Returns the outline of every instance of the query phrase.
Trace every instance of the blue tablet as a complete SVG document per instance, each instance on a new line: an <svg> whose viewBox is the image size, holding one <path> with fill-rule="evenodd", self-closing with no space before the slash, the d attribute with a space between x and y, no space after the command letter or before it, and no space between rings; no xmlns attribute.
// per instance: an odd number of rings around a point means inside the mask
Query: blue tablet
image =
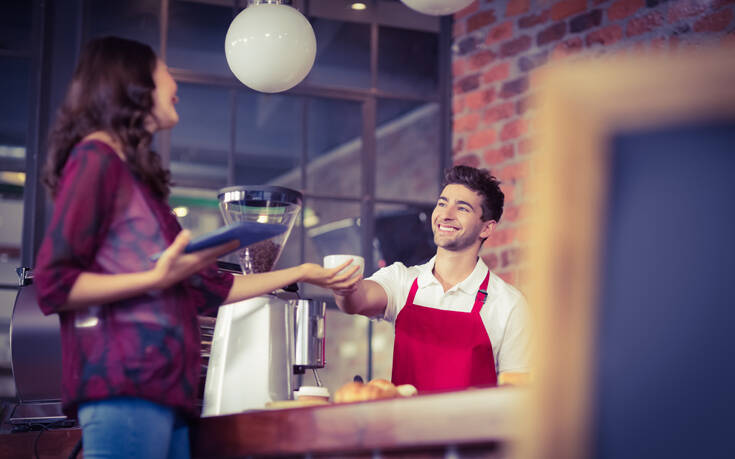
<svg viewBox="0 0 735 459"><path fill-rule="evenodd" d="M257 223L259 222L246 221L248 222L240 222L225 226L206 234L193 239L189 243L184 249L184 253L190 253L223 244L233 240L239 240L240 244L236 250L273 237L283 233L289 228L285 225L281 224ZM155 261L160 257L162 253L158 253L150 258Z"/></svg>

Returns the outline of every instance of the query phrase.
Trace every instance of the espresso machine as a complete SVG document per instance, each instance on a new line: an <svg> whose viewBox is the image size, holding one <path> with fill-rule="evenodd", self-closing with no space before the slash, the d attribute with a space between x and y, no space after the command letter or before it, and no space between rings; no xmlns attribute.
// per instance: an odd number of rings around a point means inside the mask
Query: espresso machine
<svg viewBox="0 0 735 459"><path fill-rule="evenodd" d="M313 369L318 382L317 369L325 366L324 329L324 316L327 303L299 298L296 290L292 288L219 307L212 339L204 390L202 416L223 415L264 408L268 402L293 399L294 375L302 374L308 369ZM277 262L301 209L302 194L290 189L272 186L237 186L221 189L218 194L220 209L226 225L244 221L287 225L287 231L270 239L237 250L238 263L244 275L270 271Z"/></svg>

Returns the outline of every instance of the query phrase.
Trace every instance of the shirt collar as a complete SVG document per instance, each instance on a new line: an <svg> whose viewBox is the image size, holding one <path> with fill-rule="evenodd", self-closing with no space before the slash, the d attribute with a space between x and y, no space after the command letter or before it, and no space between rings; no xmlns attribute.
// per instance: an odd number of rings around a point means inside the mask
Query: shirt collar
<svg viewBox="0 0 735 459"><path fill-rule="evenodd" d="M417 284L419 288L422 288L433 283L440 283L434 276L432 272L434 267L436 255L427 262L419 267L420 272L417 278Z"/></svg>
<svg viewBox="0 0 735 459"><path fill-rule="evenodd" d="M485 278L488 273L488 268L480 256L471 274L456 286L455 288L469 294L476 294ZM433 283L439 284L439 282L432 273L435 263L436 255L426 263L420 266L420 271L417 280L418 287L422 288Z"/></svg>

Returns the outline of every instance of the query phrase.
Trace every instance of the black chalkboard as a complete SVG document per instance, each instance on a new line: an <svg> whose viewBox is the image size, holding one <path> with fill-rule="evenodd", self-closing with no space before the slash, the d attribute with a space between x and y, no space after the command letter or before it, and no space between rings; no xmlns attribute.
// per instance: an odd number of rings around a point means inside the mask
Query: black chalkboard
<svg viewBox="0 0 735 459"><path fill-rule="evenodd" d="M593 457L604 458L735 458L735 202L735 119L714 121L621 133L611 138L609 154L609 184L603 249L595 372Z"/></svg>

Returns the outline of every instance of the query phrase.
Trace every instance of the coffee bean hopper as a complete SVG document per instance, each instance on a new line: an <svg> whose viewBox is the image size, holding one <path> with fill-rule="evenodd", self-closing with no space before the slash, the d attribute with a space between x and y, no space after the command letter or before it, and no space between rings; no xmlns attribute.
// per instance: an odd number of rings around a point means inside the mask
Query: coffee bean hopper
<svg viewBox="0 0 735 459"><path fill-rule="evenodd" d="M221 415L264 408L268 402L293 399L294 374L302 374L307 369L324 368L324 318L326 303L300 299L294 290L280 291L223 306L219 309L213 334L203 398L203 416ZM244 275L270 271L277 262L301 209L302 194L294 190L271 186L237 186L221 189L218 195L220 208L226 224L245 221L286 225L288 229L285 233L238 250L237 259Z"/></svg>

